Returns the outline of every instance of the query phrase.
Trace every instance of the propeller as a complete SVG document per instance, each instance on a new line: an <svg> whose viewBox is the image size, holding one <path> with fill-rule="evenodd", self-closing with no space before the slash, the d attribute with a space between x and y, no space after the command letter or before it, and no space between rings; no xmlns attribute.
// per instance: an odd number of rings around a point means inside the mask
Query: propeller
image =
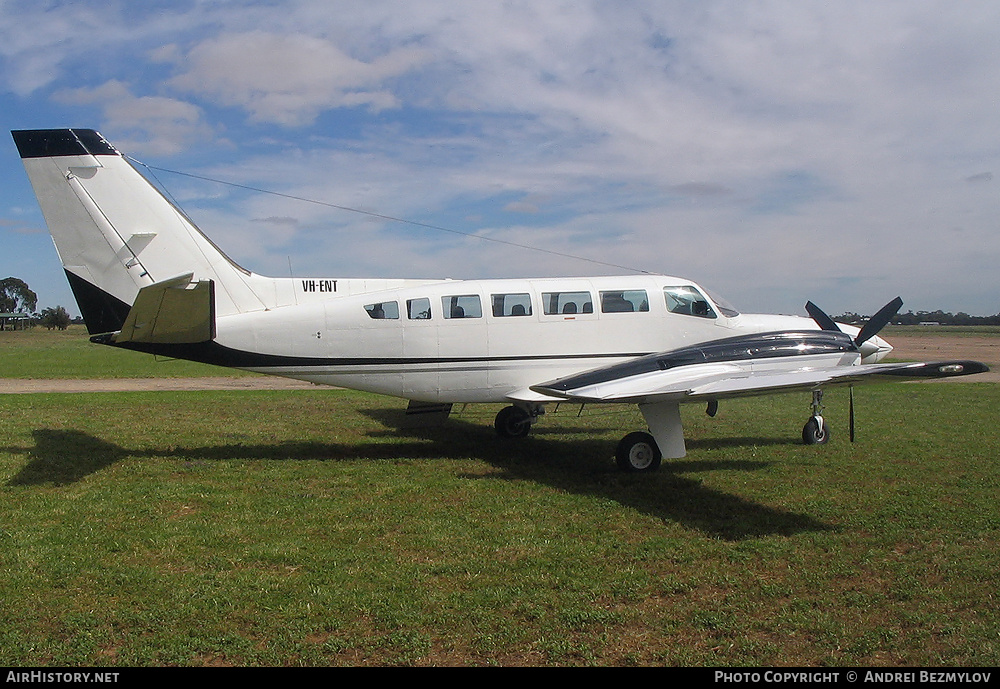
<svg viewBox="0 0 1000 689"><path fill-rule="evenodd" d="M812 302L808 301L805 306L808 313L822 330L831 331L842 332L839 326L828 315Z"/></svg>
<svg viewBox="0 0 1000 689"><path fill-rule="evenodd" d="M903 302L901 298L897 297L883 307L865 323L854 340L855 344L859 346L873 337L887 325L902 306ZM808 313L822 330L843 332L838 324L815 304L809 300L805 307Z"/></svg>
<svg viewBox="0 0 1000 689"><path fill-rule="evenodd" d="M876 336L890 321L902 306L903 302L901 298L897 297L883 307L865 323L854 340L855 345L859 347L865 342ZM805 307L810 316L822 330L843 332L836 322L813 302L809 301ZM850 386L849 411L849 433L851 442L855 442L855 411L853 386Z"/></svg>
<svg viewBox="0 0 1000 689"><path fill-rule="evenodd" d="M855 340L855 344L859 345L875 336L884 327L889 323L901 307L903 303L901 298L898 297L887 304L868 320L862 328Z"/></svg>

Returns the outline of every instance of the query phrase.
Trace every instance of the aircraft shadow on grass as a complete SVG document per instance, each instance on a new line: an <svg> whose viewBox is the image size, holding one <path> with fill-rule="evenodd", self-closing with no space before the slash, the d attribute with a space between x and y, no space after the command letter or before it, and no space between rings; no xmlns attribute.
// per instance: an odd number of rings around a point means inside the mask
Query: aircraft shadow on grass
<svg viewBox="0 0 1000 689"><path fill-rule="evenodd" d="M381 427L367 433L372 442L336 443L317 441L286 441L264 444L234 442L193 447L168 446L161 449L128 449L79 430L41 429L33 431L34 447L4 447L0 451L28 456L29 462L7 482L9 486L71 485L128 457L176 458L191 461L248 460L283 461L328 461L479 458L496 468L499 473L467 475L470 480L527 480L573 493L609 499L662 520L681 524L716 538L733 541L773 535L788 536L803 532L825 531L834 528L811 517L756 502L703 485L702 481L685 475L723 470L752 472L768 466L764 461L670 460L656 474L623 474L615 468L605 440L593 439L595 427L550 429L559 439L546 439L548 429L519 440L498 439L491 428L453 418L444 427L404 429ZM380 423L391 423L394 415L383 408L361 411ZM741 439L746 447L793 442L787 439ZM693 441L692 446L736 445L736 439ZM585 437L566 440L576 432Z"/></svg>

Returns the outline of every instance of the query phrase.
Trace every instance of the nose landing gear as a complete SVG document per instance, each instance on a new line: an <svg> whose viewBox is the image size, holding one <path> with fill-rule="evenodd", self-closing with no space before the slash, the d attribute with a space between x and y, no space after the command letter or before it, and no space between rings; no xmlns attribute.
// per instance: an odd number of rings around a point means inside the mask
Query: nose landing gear
<svg viewBox="0 0 1000 689"><path fill-rule="evenodd" d="M822 412L823 408L822 404L823 390L814 390L812 397L812 416L805 425L802 432L802 436L804 444L824 444L828 442L830 435L829 429L822 416Z"/></svg>

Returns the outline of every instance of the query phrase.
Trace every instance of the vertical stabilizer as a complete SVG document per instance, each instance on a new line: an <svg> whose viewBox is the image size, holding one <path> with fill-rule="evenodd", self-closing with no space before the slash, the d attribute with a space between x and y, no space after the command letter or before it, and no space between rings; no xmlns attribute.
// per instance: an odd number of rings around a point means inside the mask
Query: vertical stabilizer
<svg viewBox="0 0 1000 689"><path fill-rule="evenodd" d="M12 133L67 276L90 332L95 334L120 330L141 288L190 274L192 282L211 281L214 285L215 316L260 310L264 306L249 285L250 273L232 262L206 237L108 142L94 130L78 129L16 131Z"/></svg>

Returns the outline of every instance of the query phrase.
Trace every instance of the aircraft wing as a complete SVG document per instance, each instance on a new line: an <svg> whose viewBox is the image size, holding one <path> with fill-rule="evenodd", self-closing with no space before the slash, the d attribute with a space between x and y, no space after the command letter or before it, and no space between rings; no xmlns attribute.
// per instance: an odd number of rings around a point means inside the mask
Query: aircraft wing
<svg viewBox="0 0 1000 689"><path fill-rule="evenodd" d="M819 366L810 365L793 368L789 366L773 366L773 360L771 366L738 362L682 365L666 369L640 370L649 367L635 366L630 370L622 365L607 367L533 386L532 390L541 394L582 402L604 402L648 404L667 401L688 402L767 394L788 391L893 380L909 380L947 377L985 372L989 368L980 362L961 361Z"/></svg>

